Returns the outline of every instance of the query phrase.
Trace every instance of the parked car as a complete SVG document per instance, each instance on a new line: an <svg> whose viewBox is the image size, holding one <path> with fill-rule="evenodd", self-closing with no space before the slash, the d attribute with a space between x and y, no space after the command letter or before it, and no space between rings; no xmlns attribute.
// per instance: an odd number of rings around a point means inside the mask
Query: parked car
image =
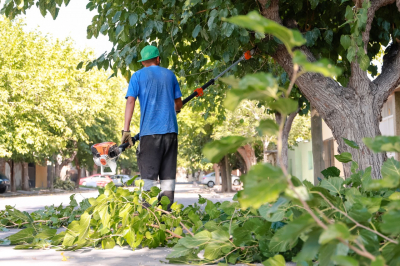
<svg viewBox="0 0 400 266"><path fill-rule="evenodd" d="M114 181L108 176L99 174L95 174L88 177L81 178L79 182L79 185L93 187L98 187L96 186L103 187L107 184Z"/></svg>
<svg viewBox="0 0 400 266"><path fill-rule="evenodd" d="M5 176L1 174L0 175L0 193L5 193L10 187L10 180Z"/></svg>
<svg viewBox="0 0 400 266"><path fill-rule="evenodd" d="M135 177L136 176L122 175L113 175L115 176L111 176L111 178L116 186L122 186L126 184L126 182ZM139 176L135 178L135 180L139 180L140 178L140 174ZM135 185L133 181L131 185L133 186Z"/></svg>
<svg viewBox="0 0 400 266"><path fill-rule="evenodd" d="M206 175L201 178L201 183L207 185L207 186L212 188L215 184L215 172L213 172ZM231 175L232 185L240 185L241 183L240 179L239 177L235 175Z"/></svg>

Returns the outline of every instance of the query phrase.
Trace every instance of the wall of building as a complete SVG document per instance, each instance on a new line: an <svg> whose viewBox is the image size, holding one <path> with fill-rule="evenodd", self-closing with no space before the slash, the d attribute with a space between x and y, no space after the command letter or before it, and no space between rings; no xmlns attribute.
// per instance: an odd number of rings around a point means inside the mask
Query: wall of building
<svg viewBox="0 0 400 266"><path fill-rule="evenodd" d="M37 165L35 167L35 178L36 176L35 187L38 188L47 188L47 166L43 166Z"/></svg>
<svg viewBox="0 0 400 266"><path fill-rule="evenodd" d="M312 146L311 142L299 142L298 145L289 150L288 155L288 170L291 175L295 176L302 181L307 180L313 183L314 177L313 169Z"/></svg>

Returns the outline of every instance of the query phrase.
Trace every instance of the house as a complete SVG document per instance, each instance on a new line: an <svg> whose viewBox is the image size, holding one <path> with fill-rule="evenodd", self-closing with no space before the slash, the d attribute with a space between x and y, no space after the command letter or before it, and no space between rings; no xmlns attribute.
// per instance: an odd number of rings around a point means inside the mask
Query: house
<svg viewBox="0 0 400 266"><path fill-rule="evenodd" d="M288 172L301 180L307 180L313 183L314 181L314 176L312 148L311 142L303 141L288 151ZM400 86L389 97L382 109L382 119L379 126L382 135L391 136L396 135L400 135ZM331 130L323 120L322 126L323 144L323 159L325 163L325 168L336 166L343 174L343 165L333 157L338 154L338 144L334 139ZM395 153L387 153L388 157L393 157L397 160L399 160L399 154Z"/></svg>

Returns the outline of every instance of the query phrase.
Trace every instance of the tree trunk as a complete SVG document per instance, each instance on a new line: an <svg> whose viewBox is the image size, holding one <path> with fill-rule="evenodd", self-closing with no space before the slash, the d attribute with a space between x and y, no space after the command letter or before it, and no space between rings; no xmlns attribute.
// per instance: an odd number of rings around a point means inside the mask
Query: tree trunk
<svg viewBox="0 0 400 266"><path fill-rule="evenodd" d="M5 166L6 160L4 158L0 158L0 174L5 174Z"/></svg>
<svg viewBox="0 0 400 266"><path fill-rule="evenodd" d="M26 162L22 162L22 174L23 172L22 181L22 190L28 191L30 190L29 185L29 180L28 163Z"/></svg>
<svg viewBox="0 0 400 266"><path fill-rule="evenodd" d="M323 147L322 124L322 120L318 113L318 112L312 105L311 108L311 125L312 147L313 158L314 178L314 185L315 185L319 184L318 177L321 177L321 171L325 169L325 164L323 158Z"/></svg>
<svg viewBox="0 0 400 266"><path fill-rule="evenodd" d="M277 165L283 165L287 170L288 166L288 141L289 135L294 119L297 115L299 111L299 108L298 110L290 114L287 118L284 125L282 135L282 148L280 158L278 155ZM282 120L282 117L280 113L276 113L275 116L276 122L279 126ZM278 150L278 154L279 156L279 152Z"/></svg>
<svg viewBox="0 0 400 266"><path fill-rule="evenodd" d="M52 157L51 172L52 173L50 179L50 191L54 191L54 186L55 172L56 156L57 155L53 155Z"/></svg>
<svg viewBox="0 0 400 266"><path fill-rule="evenodd" d="M254 150L252 146L250 144L246 144L246 145L239 147L237 151L241 156L243 159L245 163L247 172L251 169L251 167L257 163Z"/></svg>
<svg viewBox="0 0 400 266"><path fill-rule="evenodd" d="M222 180L221 192L233 192L232 187L231 174L229 160L228 155L225 155L219 164L221 173L221 182Z"/></svg>
<svg viewBox="0 0 400 266"><path fill-rule="evenodd" d="M76 155L74 159L76 170L77 168L77 177L75 185L75 188L79 189L77 188L79 188L79 184L81 176L81 171L79 163L79 160Z"/></svg>
<svg viewBox="0 0 400 266"><path fill-rule="evenodd" d="M263 145L263 162L266 163L268 162L268 157L269 153L266 151L268 151L268 147L270 142L269 137L264 137L262 141Z"/></svg>
<svg viewBox="0 0 400 266"><path fill-rule="evenodd" d="M220 174L219 165L217 164L213 164L213 166L215 174L215 184L217 185L221 185Z"/></svg>
<svg viewBox="0 0 400 266"><path fill-rule="evenodd" d="M11 192L16 192L16 182L14 172L14 161L12 160L9 161L10 167L10 177L11 181L10 179L11 185Z"/></svg>

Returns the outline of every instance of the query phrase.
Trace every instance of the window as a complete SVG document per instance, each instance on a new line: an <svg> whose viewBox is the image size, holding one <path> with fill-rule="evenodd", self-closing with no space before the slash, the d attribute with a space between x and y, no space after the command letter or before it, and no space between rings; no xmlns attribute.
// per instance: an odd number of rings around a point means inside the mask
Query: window
<svg viewBox="0 0 400 266"><path fill-rule="evenodd" d="M312 151L308 151L308 169L311 170L313 169L313 156Z"/></svg>

